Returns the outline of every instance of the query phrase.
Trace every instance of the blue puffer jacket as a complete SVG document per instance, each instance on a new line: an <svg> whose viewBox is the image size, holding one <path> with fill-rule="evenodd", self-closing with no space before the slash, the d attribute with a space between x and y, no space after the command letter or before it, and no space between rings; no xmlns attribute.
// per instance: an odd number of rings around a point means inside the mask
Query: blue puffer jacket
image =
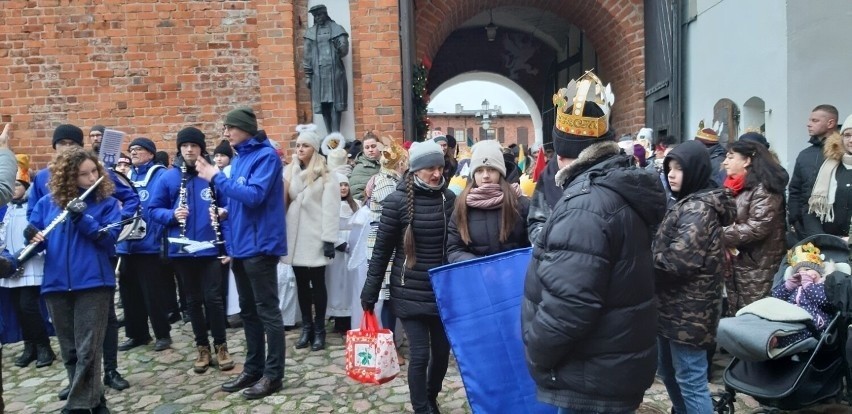
<svg viewBox="0 0 852 414"><path fill-rule="evenodd" d="M117 250L119 254L159 254L161 251L163 227L162 225L150 219L148 215L148 206L151 200L150 193L157 183L166 172L165 168L158 165L158 170L154 172L146 185L138 184L136 188L142 208L141 213L146 225L147 232L144 238L140 240L126 240L118 244ZM151 161L141 166L132 168L130 180L135 183L142 183L145 179L149 169L154 168L155 164Z"/></svg>
<svg viewBox="0 0 852 414"><path fill-rule="evenodd" d="M179 196L182 174L179 164L183 163L182 159L178 158L173 168L165 172L151 191L151 199L148 206L148 215L152 221L164 226L168 237L179 237L181 230L179 222L174 218L174 212L179 204ZM194 167L187 167L188 178L186 183L187 197L187 205L190 213L186 221L185 236L194 241L212 241L217 238L211 225L209 211L211 200L211 192L209 183L197 176ZM218 256L218 249L214 248L207 249L192 253L184 252L180 244L170 244L168 255L172 258L189 257L207 257ZM227 207L221 202L222 197L217 194L217 202L220 207Z"/></svg>
<svg viewBox="0 0 852 414"><path fill-rule="evenodd" d="M261 134L234 146L239 155L233 159L230 179L223 173L217 173L213 178L214 185L228 200L228 211L229 232L226 238L226 246L229 256L240 259L262 255L285 256L287 252L283 179L281 162L265 135Z"/></svg>
<svg viewBox="0 0 852 414"><path fill-rule="evenodd" d="M115 185L115 191L112 197L116 198L121 204L121 219L126 219L134 216L139 207L139 197L134 189L130 187L123 181L118 178L117 173L111 170L108 170L111 179ZM27 217L31 217L32 211L36 203L46 195L51 194L48 185L50 177L50 173L48 168L44 168L37 173L30 186L28 200Z"/></svg>
<svg viewBox="0 0 852 414"><path fill-rule="evenodd" d="M60 224L46 237L46 241L39 246L41 250L47 249L45 260L44 275L41 292L44 293L75 291L103 287L115 287L115 275L110 259L115 253L115 245L120 229L114 228L108 231L98 232L101 227L119 220L121 215L118 201L113 197L97 202L95 193L86 198L87 208L76 223L69 218ZM47 196L38 201L33 209L30 219L31 224L40 230L46 227L64 210L54 203L52 196Z"/></svg>

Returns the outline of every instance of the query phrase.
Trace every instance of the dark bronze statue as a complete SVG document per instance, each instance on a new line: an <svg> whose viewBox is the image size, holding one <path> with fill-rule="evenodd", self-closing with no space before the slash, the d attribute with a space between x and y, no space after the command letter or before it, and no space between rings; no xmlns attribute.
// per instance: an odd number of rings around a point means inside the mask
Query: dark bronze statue
<svg viewBox="0 0 852 414"><path fill-rule="evenodd" d="M307 85L311 92L312 109L314 113L322 114L327 132L340 132L341 112L347 110L348 87L345 69L343 63L343 59L349 52L348 33L328 16L326 5L316 5L308 11L313 15L315 24L306 30L303 69L307 79Z"/></svg>

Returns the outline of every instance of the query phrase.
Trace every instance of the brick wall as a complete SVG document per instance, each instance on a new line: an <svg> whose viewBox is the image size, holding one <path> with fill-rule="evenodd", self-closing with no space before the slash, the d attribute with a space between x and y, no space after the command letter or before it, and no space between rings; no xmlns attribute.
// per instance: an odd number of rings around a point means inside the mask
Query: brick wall
<svg viewBox="0 0 852 414"><path fill-rule="evenodd" d="M211 145L220 140L222 115L237 105L250 105L255 109L263 127L275 138L295 124L297 103L294 72L293 5L287 2L259 0L255 1L104 1L13 0L4 2L0 17L0 89L0 119L14 124L12 144L17 151L32 153L35 166L44 166L53 151L50 146L52 131L60 123L74 123L85 130L98 123L128 132L132 136L149 136L163 149L175 151L173 138L182 127L193 125L205 132Z"/></svg>
<svg viewBox="0 0 852 414"><path fill-rule="evenodd" d="M519 142L518 138L519 128L524 128L526 131L526 143L521 138L521 143L525 145L525 148L534 143L535 137L532 120L529 115L501 115L492 122L490 128L494 130L496 137L504 147ZM451 129L454 131L465 131L464 137L467 137L467 130L472 129L474 142L479 140L481 136L481 126L477 119L472 115L438 114L430 113L429 116L432 131L440 131L445 134ZM502 140L501 137L501 128L502 130Z"/></svg>
<svg viewBox="0 0 852 414"><path fill-rule="evenodd" d="M530 0L521 2L516 0L447 0L437 1L417 0L416 28L418 57L423 56L434 58L447 37L461 24L480 13L502 6L522 6L540 9L554 14L579 27L591 41L599 59L599 66L595 70L604 82L612 83L616 99L613 123L617 130L636 131L644 125L644 45L643 0L576 0L570 1Z"/></svg>
<svg viewBox="0 0 852 414"><path fill-rule="evenodd" d="M163 149L175 151L173 139L181 128L192 125L207 133L209 146L220 140L222 115L237 105L252 105L262 125L273 139L283 143L292 138L294 125L311 121L310 98L300 71L302 36L307 26L307 0L210 0L206 1L106 0L6 0L0 12L0 121L14 123L11 145L20 152L31 153L35 167L44 166L52 154L50 142L53 129L60 123L73 123L87 129L98 122L127 132L132 136L149 136ZM417 62L422 57L434 58L443 41L465 20L492 7L521 4L554 13L582 28L592 41L600 58L600 75L613 84L617 95L615 127L634 130L643 124L644 58L641 0L583 0L559 2L544 0L450 0L434 1L416 0ZM361 0L350 3L352 66L356 136L375 128L379 133L402 138L402 85L398 0Z"/></svg>

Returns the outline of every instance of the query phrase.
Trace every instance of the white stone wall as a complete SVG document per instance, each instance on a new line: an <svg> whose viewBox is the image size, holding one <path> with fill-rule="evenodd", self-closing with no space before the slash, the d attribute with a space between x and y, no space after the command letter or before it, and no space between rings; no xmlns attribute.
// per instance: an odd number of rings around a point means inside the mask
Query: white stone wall
<svg viewBox="0 0 852 414"><path fill-rule="evenodd" d="M704 119L709 127L713 116L713 107L720 99L727 98L735 102L742 114L747 101L755 97L762 99L765 104L766 133L772 147L784 163L787 158L788 117L787 90L787 64L786 2L773 0L749 0L743 1L721 0L696 0L696 17L685 25L684 100L684 139L692 139L700 120ZM740 116L739 134L747 128L760 126L753 116ZM746 121L756 125L745 125Z"/></svg>

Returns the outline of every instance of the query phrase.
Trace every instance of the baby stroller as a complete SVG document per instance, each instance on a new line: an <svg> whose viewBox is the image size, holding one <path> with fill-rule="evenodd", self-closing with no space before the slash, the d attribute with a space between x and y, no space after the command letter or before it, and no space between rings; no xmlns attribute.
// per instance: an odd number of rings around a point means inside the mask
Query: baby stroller
<svg viewBox="0 0 852 414"><path fill-rule="evenodd" d="M717 414L733 413L736 393L749 395L759 402L765 412L777 412L781 410L797 410L822 402L848 400L844 394L844 377L849 386L849 367L846 347L847 331L852 313L852 282L849 247L842 239L828 235L817 235L799 242L797 246L811 242L820 249L826 260L833 260L836 264L836 272L826 279L826 295L833 310L833 315L824 332L818 332L810 320L802 322L798 329L809 329L814 335L775 354L764 352L764 358L754 358L754 353L742 352L741 344L754 340L754 334L761 329L751 329L748 339L736 334L737 330L727 327L735 325L733 317L721 320L717 339L720 345L730 352L734 357L722 375L726 390L713 401ZM788 266L785 259L774 279L773 287L783 282ZM771 329L783 329L775 325Z"/></svg>

